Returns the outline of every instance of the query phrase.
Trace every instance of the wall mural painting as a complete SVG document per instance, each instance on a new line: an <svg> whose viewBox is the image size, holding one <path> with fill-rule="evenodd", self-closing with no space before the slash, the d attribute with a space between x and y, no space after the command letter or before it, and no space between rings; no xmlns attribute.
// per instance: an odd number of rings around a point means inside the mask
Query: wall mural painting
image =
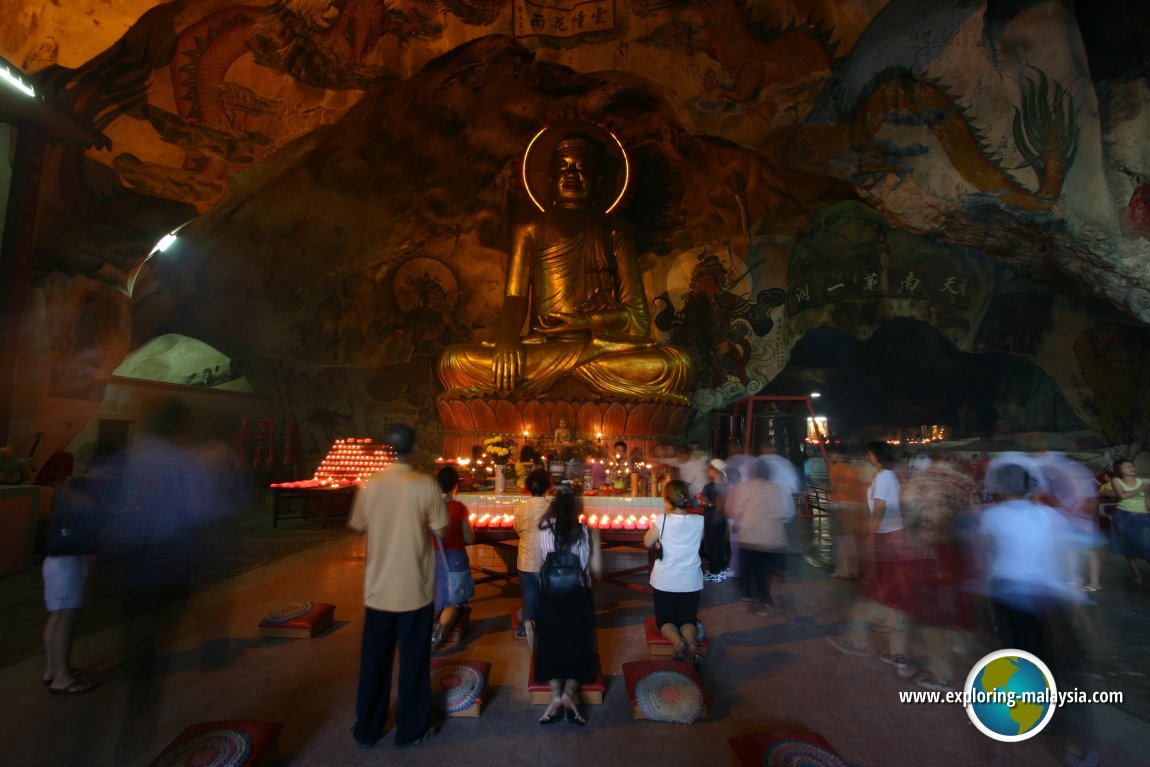
<svg viewBox="0 0 1150 767"><path fill-rule="evenodd" d="M96 402L102 401L109 376L116 363L115 352L127 353L129 320L126 309L115 290L94 280L77 280L69 282L58 272L46 279L45 290L48 306L48 343L51 361L49 389L50 396Z"/></svg>
<svg viewBox="0 0 1150 767"><path fill-rule="evenodd" d="M377 319L369 328L369 335L378 345L378 362L381 366L367 384L367 393L372 399L400 412L394 414L411 422L424 434L427 429L429 445L432 431L438 433L439 423L436 413L435 397L442 389L437 373L438 358L449 345L467 340L473 329L460 321L458 313L459 288L456 276L441 260L425 257L416 257L400 265L386 280L390 280L391 312Z"/></svg>
<svg viewBox="0 0 1150 767"><path fill-rule="evenodd" d="M346 370L335 368L325 368L311 374L282 367L276 367L277 393L283 400L277 404L277 411L286 413L290 411L297 422L300 457L303 462L316 461L326 454L335 440L352 436L370 436L366 402Z"/></svg>
<svg viewBox="0 0 1150 767"><path fill-rule="evenodd" d="M634 12L645 16L676 5L693 10L699 16L696 24L693 17L679 17L653 31L642 41L657 46L684 49L690 54L700 52L716 63L719 71L710 67L702 73L700 85L704 93L688 102L690 106L703 113L734 112L746 109L772 88L795 85L820 74L830 75L838 45L832 29L812 20L780 22L768 18L752 19L752 3L738 0L699 0L689 3L655 2L637 4Z"/></svg>
<svg viewBox="0 0 1150 767"><path fill-rule="evenodd" d="M412 39L432 40L442 36L443 28L418 9L400 10L377 0L346 0L342 3L318 3L307 0L286 0L269 6L235 5L209 15L180 31L169 67L179 118L223 131L220 136L221 156L189 156L188 166L209 177L224 176L224 160L244 164L253 162L257 144L268 154L272 144L283 144L293 136L266 136L249 130L249 115L284 117L284 105L260 98L254 90L224 79L235 62L250 52L260 66L288 74L305 85L336 91L361 88L390 74L380 55L371 55L388 35L401 47ZM277 119L262 119L257 125L279 132L285 124Z"/></svg>
<svg viewBox="0 0 1150 767"><path fill-rule="evenodd" d="M756 290L751 275L764 262L758 261L749 266L724 245L725 255L720 257L707 247L681 255L672 268L667 289L653 299L655 325L667 341L687 351L695 361L696 388L693 395L696 406L706 411L760 390L780 369L774 365L782 352L779 334L771 332L775 325L771 312L784 304L785 292L778 288Z"/></svg>
<svg viewBox="0 0 1150 767"><path fill-rule="evenodd" d="M1007 167L1002 154L989 148L984 133L967 114L968 108L940 82L900 68L891 68L873 77L853 107L830 119L825 115L802 126L803 146L821 161L828 162L850 156L856 158L855 181L862 184L868 175L877 179L888 173L903 173L906 159L930 151L918 142L900 145L879 137L882 130L893 126L925 127L933 135L952 166L977 191L994 196L998 203L1026 210L1041 211L1050 209L1061 195L1063 184L1077 152L1079 133L1077 122L1078 111L1069 92L1059 82L1051 83L1040 69L1021 85L1020 104L1014 109L1011 137L1022 162L1020 168ZM1017 177L1019 168L1032 171L1036 179L1033 190Z"/></svg>

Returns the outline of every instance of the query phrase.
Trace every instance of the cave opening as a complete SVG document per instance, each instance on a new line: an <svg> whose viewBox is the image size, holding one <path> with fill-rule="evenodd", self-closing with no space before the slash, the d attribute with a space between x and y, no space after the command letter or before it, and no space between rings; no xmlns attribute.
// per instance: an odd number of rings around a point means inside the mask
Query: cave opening
<svg viewBox="0 0 1150 767"><path fill-rule="evenodd" d="M882 323L870 338L863 341L831 328L819 328L805 334L794 346L787 366L761 393L794 395L821 394L814 402L816 413L827 418L831 436L854 447L874 439L919 439L924 427L943 426L948 440L1028 433L1072 433L1090 430L1073 410L1053 379L1035 364L1018 356L1000 353L970 353L962 351L936 329L918 319L900 318Z"/></svg>

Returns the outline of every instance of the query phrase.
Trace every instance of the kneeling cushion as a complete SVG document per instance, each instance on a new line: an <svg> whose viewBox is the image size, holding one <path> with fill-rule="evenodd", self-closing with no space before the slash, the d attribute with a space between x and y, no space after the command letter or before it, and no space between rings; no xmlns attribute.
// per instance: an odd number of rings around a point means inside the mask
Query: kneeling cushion
<svg viewBox="0 0 1150 767"><path fill-rule="evenodd" d="M224 720L195 724L182 731L149 766L152 767L268 767L275 761L278 750L278 738L283 726L280 722L253 720Z"/></svg>
<svg viewBox="0 0 1150 767"><path fill-rule="evenodd" d="M623 664L623 673L631 703L633 718L682 723L690 723L708 715L711 701L698 674L690 664L671 661L637 661Z"/></svg>
<svg viewBox="0 0 1150 767"><path fill-rule="evenodd" d="M268 614L259 624L260 634L266 637L311 638L332 626L335 606L328 603L315 603L308 601L301 601L286 604Z"/></svg>
<svg viewBox="0 0 1150 767"><path fill-rule="evenodd" d="M736 736L727 739L737 764L743 767L789 767L793 765L803 765L807 767L848 767L847 763L824 738L814 732L778 732Z"/></svg>
<svg viewBox="0 0 1150 767"><path fill-rule="evenodd" d="M483 695L491 667L489 663L478 661L460 661L445 659L437 659L431 661L431 691L433 708L449 716L460 717L479 717L483 703Z"/></svg>

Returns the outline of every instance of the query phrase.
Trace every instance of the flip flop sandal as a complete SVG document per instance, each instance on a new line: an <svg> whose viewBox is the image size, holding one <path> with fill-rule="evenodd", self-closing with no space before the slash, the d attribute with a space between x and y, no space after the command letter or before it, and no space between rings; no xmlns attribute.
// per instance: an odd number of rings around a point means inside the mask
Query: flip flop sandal
<svg viewBox="0 0 1150 767"><path fill-rule="evenodd" d="M84 676L89 673L88 669L73 668L71 672L73 677L77 679ZM41 681L44 686L50 686L54 679L55 678L42 678Z"/></svg>
<svg viewBox="0 0 1150 767"><path fill-rule="evenodd" d="M62 696L77 695L83 694L91 691L97 688L100 684L86 681L77 681L64 688L48 688L49 694Z"/></svg>

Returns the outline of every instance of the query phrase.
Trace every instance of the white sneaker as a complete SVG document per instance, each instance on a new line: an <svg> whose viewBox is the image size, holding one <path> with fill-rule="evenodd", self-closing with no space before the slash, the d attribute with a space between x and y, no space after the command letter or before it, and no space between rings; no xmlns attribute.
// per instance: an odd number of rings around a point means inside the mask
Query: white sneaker
<svg viewBox="0 0 1150 767"><path fill-rule="evenodd" d="M910 668L910 664L906 657L901 655L896 655L888 653L883 653L878 656L883 662L901 671Z"/></svg>

